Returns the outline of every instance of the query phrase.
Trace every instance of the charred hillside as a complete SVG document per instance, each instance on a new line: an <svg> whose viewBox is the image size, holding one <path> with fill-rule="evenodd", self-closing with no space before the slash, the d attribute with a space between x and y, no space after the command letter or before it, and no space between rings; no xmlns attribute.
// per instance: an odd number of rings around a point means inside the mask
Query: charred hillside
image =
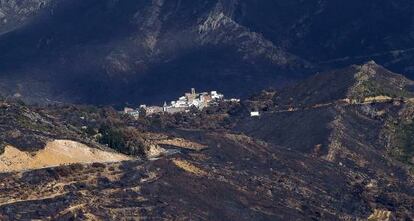
<svg viewBox="0 0 414 221"><path fill-rule="evenodd" d="M372 178L382 184L391 185L395 182L412 182L413 161L414 157L411 143L412 125L413 93L412 88L413 82L400 75L393 73L374 63L372 62L359 66L353 66L330 73L318 74L299 84L276 93L265 100L256 98L247 102L248 107L253 109L261 106L264 101L271 104L266 106L266 111L262 111L260 118L252 118L241 120L235 128L249 136L302 153L309 157L321 159L338 164L340 167L349 168L360 175Z"/></svg>
<svg viewBox="0 0 414 221"><path fill-rule="evenodd" d="M70 125L75 128L88 125L83 133L95 138L98 133L107 138L101 141L119 151L133 156L142 143L145 156L138 160L110 163L78 164L42 169L0 174L4 184L0 186L0 217L7 220L46 219L107 219L134 218L192 219L196 217L206 220L289 220L294 219L341 220L364 219L383 216L399 219L409 219L413 217L414 194L412 135L413 104L411 86L414 83L401 75L395 74L372 62L314 76L294 86L279 91L267 90L240 104L228 106L216 106L202 111L176 114L158 114L136 120L107 108L103 109L89 106L67 106L29 107L44 117L48 116L58 125ZM247 111L264 106L259 117L249 117ZM36 131L26 130L26 134L36 134ZM21 111L16 117L25 113Z"/></svg>
<svg viewBox="0 0 414 221"><path fill-rule="evenodd" d="M3 153L3 150L6 145L10 145L29 152L39 150L44 148L47 142L57 139L68 139L80 141L96 146L93 142L82 135L80 128L71 127L68 125L58 123L54 117L37 111L33 108L28 106L21 102L2 99L0 103L0 152Z"/></svg>
<svg viewBox="0 0 414 221"><path fill-rule="evenodd" d="M0 208L0 215L7 218L21 220L32 218L42 219L49 216L55 219L87 219L91 217L98 219L113 219L138 217L174 219L190 219L195 216L208 220L278 220L311 218L326 220L361 218L366 218L372 214L375 209L392 212L392 216L399 218L412 218L412 181L402 177L395 178L392 183L386 183L353 168L341 167L334 163L321 159L308 157L296 151L292 151L241 135L226 133L187 132L179 132L189 139L202 143L208 147L205 151L182 153L147 162L135 161L111 164L76 165L11 174L1 174L2 180L6 181L1 191L2 197ZM11 186L17 186L25 195L16 195L16 190Z"/></svg>
<svg viewBox="0 0 414 221"><path fill-rule="evenodd" d="M0 149L1 155L6 147L12 147L24 152L32 154L45 149L49 143L52 143L57 140L66 140L76 142L94 149L117 152L140 158L147 158L147 153L151 148L150 135L146 135L143 129L128 116L121 115L115 110L111 108L99 108L92 106L56 105L28 105L20 101L11 99L2 99L0 102Z"/></svg>

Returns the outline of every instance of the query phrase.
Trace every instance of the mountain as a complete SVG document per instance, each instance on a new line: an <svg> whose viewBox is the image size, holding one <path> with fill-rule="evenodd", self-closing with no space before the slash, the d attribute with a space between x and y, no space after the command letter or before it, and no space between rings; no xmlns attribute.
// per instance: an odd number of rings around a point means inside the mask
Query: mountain
<svg viewBox="0 0 414 221"><path fill-rule="evenodd" d="M414 82L373 62L317 74L299 83L280 90L267 90L248 99L237 105L217 105L204 110L186 113L154 115L136 120L112 110L87 106L57 105L26 107L35 112L54 120L56 125L65 125L73 130L87 126L87 130L79 133L93 141L138 158L138 159L121 162L62 165L57 167L4 173L0 175L2 182L0 186L0 218L7 220L47 219L62 220L85 219L110 220L139 218L148 219L259 220L342 220L388 219L407 220L414 218L413 134L412 120L414 116L413 89ZM249 117L250 110L259 110L261 117ZM131 149L143 144L143 152ZM130 137L139 137L138 142ZM27 130L28 135L36 132Z"/></svg>
<svg viewBox="0 0 414 221"><path fill-rule="evenodd" d="M414 220L414 82L408 78L413 77L414 2L407 0L349 0L345 2L337 0L154 0L148 1L120 0L0 0L0 95L0 195L0 220L111 220L134 219L209 220ZM178 96L193 87L203 91L217 90L229 97L241 97L241 102L221 102L204 109L173 114L161 113L136 119L113 108L128 105L160 103Z"/></svg>
<svg viewBox="0 0 414 221"><path fill-rule="evenodd" d="M373 59L391 69L412 76L412 58L413 19L411 11L414 3L406 0L390 1L330 1L324 0L304 2L300 0L266 0L262 1L238 0L227 1L217 0L200 1L164 0L142 1L82 0L33 0L17 1L0 1L0 72L1 92L6 95L15 95L31 102L68 102L122 105L126 103L156 103L168 100L193 87L203 90L219 90L227 95L244 97L269 86L278 87L291 83L319 70L325 70Z"/></svg>

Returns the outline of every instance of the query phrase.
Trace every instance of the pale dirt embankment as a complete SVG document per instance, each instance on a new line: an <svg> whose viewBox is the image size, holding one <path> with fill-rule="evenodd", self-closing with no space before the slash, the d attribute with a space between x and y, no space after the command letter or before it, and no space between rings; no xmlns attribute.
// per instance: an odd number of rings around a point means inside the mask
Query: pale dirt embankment
<svg viewBox="0 0 414 221"><path fill-rule="evenodd" d="M191 141L181 138L173 138L171 139L165 139L157 140L155 143L159 145L168 145L180 148L198 151L200 151L208 147L207 146L202 144L201 144Z"/></svg>
<svg viewBox="0 0 414 221"><path fill-rule="evenodd" d="M23 152L16 148L11 146L6 146L4 153L0 157L0 172L11 172L16 171L36 169L48 167L52 167L67 164L81 163L110 162L114 162L127 160L131 160L131 158L125 155L91 148L78 142L66 140L55 140L47 144L45 148L34 153Z"/></svg>

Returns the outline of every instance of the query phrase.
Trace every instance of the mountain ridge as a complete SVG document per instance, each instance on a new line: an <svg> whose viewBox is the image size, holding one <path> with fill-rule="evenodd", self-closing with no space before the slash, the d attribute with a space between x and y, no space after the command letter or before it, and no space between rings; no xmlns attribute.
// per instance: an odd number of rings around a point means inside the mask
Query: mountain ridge
<svg viewBox="0 0 414 221"><path fill-rule="evenodd" d="M217 89L231 96L244 97L269 86L280 87L303 78L318 71L324 71L363 62L372 59L395 71L411 76L410 55L397 50L412 48L409 42L412 31L409 10L412 4L404 0L380 6L371 1L364 3L354 1L345 3L322 1L301 2L297 0L286 3L280 0L255 2L248 0L226 1L213 0L191 2L187 1L117 2L109 1L46 1L28 0L14 6L13 11L26 10L31 13L18 16L10 12L3 14L21 19L8 33L0 35L0 49L3 53L0 57L0 77L2 85L2 93L9 95L20 94L30 102L66 102L123 105L127 103L141 103L160 102L171 99L171 95L178 96L182 90L194 87L204 90ZM344 11L328 19L334 9L343 7ZM0 6L3 11L9 11L9 6L13 1L8 1ZM324 62L339 57L347 58L333 63ZM406 26L390 26L390 20ZM392 53L377 56L378 52L389 51ZM374 26L367 26L372 21L380 21ZM383 19L382 14L390 15L388 21ZM368 14L356 13L364 9ZM291 11L299 8L302 13ZM407 34L401 36L398 30ZM380 40L384 37L386 44ZM162 85L158 82L169 82Z"/></svg>

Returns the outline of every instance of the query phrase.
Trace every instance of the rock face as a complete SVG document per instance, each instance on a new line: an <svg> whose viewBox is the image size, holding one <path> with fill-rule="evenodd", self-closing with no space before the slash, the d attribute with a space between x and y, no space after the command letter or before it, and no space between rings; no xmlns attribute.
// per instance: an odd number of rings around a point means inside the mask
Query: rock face
<svg viewBox="0 0 414 221"><path fill-rule="evenodd" d="M20 93L28 101L65 101L106 104L116 104L146 102L161 102L179 94L192 86L203 90L217 89L231 96L242 96L269 86L279 86L315 71L373 59L386 66L407 74L412 75L413 21L412 2L404 0L392 1L335 1L304 1L266 0L262 1L244 0L173 1L157 0L141 2L133 1L93 0L83 1L79 0L47 1L34 0L18 1L0 1L0 52L0 72L1 92L8 94Z"/></svg>

